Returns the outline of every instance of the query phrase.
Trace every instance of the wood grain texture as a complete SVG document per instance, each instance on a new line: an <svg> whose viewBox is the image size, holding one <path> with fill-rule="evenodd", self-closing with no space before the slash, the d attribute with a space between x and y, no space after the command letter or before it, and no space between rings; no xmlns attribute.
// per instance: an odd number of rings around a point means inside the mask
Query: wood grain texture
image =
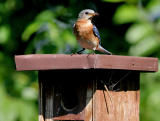
<svg viewBox="0 0 160 121"><path fill-rule="evenodd" d="M21 55L15 56L16 68L18 71L31 70L45 70L64 69L93 69L91 68L98 69L115 69L128 70L147 71L158 71L158 58L140 57L126 56L106 55L97 55L99 54L91 55L84 55L86 54L80 55L75 55L55 54L33 54L31 55Z"/></svg>
<svg viewBox="0 0 160 121"><path fill-rule="evenodd" d="M123 92L125 91L117 92L110 92L111 97L112 95L113 103L111 103L109 97L106 97L106 103L104 96L103 91L99 90L98 89L94 95L94 121L129 121L139 121L139 91L131 91ZM106 94L107 96L107 92L105 92Z"/></svg>
<svg viewBox="0 0 160 121"><path fill-rule="evenodd" d="M96 121L139 121L139 104L140 100L139 83L139 73L137 72L131 72L131 73L121 80L121 82L118 88L121 89L118 91L110 90L109 93L112 99L112 103L109 96L106 90L103 89L102 86L97 88L93 96L93 109L94 111L93 116L93 120ZM111 81L115 80L117 78L121 79L122 78L113 77ZM118 72L118 71L115 73L121 73L120 75L124 75L120 71ZM118 74L114 74L116 75Z"/></svg>
<svg viewBox="0 0 160 121"><path fill-rule="evenodd" d="M94 86L93 85L94 81L89 81L88 84L86 96L86 101L85 114L85 119L83 120L88 121L93 121L93 95L94 91L93 88Z"/></svg>
<svg viewBox="0 0 160 121"><path fill-rule="evenodd" d="M139 77L140 73L139 71L117 70L95 69L83 70L79 69L74 70L57 70L39 71L39 85L40 89L39 106L40 106L39 111L39 121L67 120L86 121L111 121L109 120L116 121L139 121L139 95L140 97L139 90ZM77 100L76 107L72 110L66 111L68 110L64 109L70 107ZM101 81L108 87L110 95L112 99L112 103L108 94L105 89L103 84ZM65 107L63 106L61 102L64 102ZM66 100L70 102L65 104Z"/></svg>
<svg viewBox="0 0 160 121"><path fill-rule="evenodd" d="M53 121L52 117L53 117L54 102L55 101L54 98L54 89L53 85L48 84L50 85L45 85L45 97L44 98L45 102L44 100L45 106L45 110L44 108L45 112L44 115L45 113L45 121Z"/></svg>
<svg viewBox="0 0 160 121"><path fill-rule="evenodd" d="M44 121L44 117L43 112L44 112L43 107L43 102L44 104L43 97L43 87L42 80L39 78L38 82L39 80L39 95L38 99L39 107L39 119L37 120L42 121Z"/></svg>

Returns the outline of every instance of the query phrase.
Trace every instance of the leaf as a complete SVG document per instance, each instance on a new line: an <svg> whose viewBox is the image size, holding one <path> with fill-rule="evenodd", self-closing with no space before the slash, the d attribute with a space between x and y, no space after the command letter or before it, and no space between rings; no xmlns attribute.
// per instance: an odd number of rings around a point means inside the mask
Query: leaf
<svg viewBox="0 0 160 121"><path fill-rule="evenodd" d="M0 27L0 44L4 44L8 42L10 35L11 31L10 33L10 29L9 26L5 25L1 26Z"/></svg>
<svg viewBox="0 0 160 121"><path fill-rule="evenodd" d="M37 16L34 22L27 26L27 28L25 30L22 35L22 39L23 41L27 41L31 35L39 30L40 32L45 30L47 29L46 26L47 24L53 22L54 17L54 13L50 10L46 10L44 11L43 11L39 14Z"/></svg>
<svg viewBox="0 0 160 121"><path fill-rule="evenodd" d="M125 4L119 7L118 8L116 11L116 12L113 18L114 23L119 24L124 24L136 21L138 18L139 14L138 10L135 6L127 4Z"/></svg>
<svg viewBox="0 0 160 121"><path fill-rule="evenodd" d="M140 24L135 24L130 27L127 31L125 37L128 42L132 44L134 44L140 41L147 36L151 35L153 32L153 28L151 24L147 23L138 23Z"/></svg>
<svg viewBox="0 0 160 121"><path fill-rule="evenodd" d="M37 99L37 95L38 95L36 90L34 90L36 89L31 87L27 87L23 89L21 95L22 93L22 97L27 100L36 100Z"/></svg>
<svg viewBox="0 0 160 121"><path fill-rule="evenodd" d="M149 36L151 37L147 37L145 38L140 42L135 45L131 46L130 50L129 48L129 53L130 55L147 56L153 53L159 49L160 48L160 44L158 38L154 36Z"/></svg>
<svg viewBox="0 0 160 121"><path fill-rule="evenodd" d="M35 21L39 21L43 22L52 21L54 18L54 12L50 10L46 10L44 11L43 11L39 14L37 16Z"/></svg>
<svg viewBox="0 0 160 121"><path fill-rule="evenodd" d="M25 30L22 35L22 39L23 41L27 41L32 34L36 32L37 32L41 25L41 22L34 22L28 26Z"/></svg>

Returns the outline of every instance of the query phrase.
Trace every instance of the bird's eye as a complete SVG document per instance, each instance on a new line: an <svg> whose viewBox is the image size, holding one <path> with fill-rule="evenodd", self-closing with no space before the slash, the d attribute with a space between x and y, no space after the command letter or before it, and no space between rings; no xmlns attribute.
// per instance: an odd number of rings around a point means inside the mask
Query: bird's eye
<svg viewBox="0 0 160 121"><path fill-rule="evenodd" d="M85 12L85 14L90 14L87 12Z"/></svg>

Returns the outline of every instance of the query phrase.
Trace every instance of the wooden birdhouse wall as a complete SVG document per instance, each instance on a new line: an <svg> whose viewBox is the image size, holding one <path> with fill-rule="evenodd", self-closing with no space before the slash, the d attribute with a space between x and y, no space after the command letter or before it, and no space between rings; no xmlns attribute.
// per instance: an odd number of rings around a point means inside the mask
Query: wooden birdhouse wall
<svg viewBox="0 0 160 121"><path fill-rule="evenodd" d="M39 98L39 111L40 119L69 120L79 120L92 121L90 120L99 121L108 121L106 120L119 121L123 120L138 121L139 119L139 72L135 71L113 70L96 70L90 69L88 70L69 70L39 71L39 87L40 91ZM108 93L104 86L106 85L110 92Z"/></svg>

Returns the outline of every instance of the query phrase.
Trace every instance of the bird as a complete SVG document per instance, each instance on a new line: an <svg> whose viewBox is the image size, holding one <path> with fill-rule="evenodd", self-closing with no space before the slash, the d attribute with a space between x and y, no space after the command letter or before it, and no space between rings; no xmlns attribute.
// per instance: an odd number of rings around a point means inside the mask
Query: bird
<svg viewBox="0 0 160 121"><path fill-rule="evenodd" d="M109 55L112 55L112 53L105 49L100 45L101 41L100 35L98 30L94 24L93 24L92 20L94 17L99 15L98 13L91 9L85 9L83 10L79 13L78 18L77 20L73 26L73 31L75 35L78 42L83 49L77 52L78 54L82 54L80 53L82 52L86 49L92 50L94 51L96 50Z"/></svg>

